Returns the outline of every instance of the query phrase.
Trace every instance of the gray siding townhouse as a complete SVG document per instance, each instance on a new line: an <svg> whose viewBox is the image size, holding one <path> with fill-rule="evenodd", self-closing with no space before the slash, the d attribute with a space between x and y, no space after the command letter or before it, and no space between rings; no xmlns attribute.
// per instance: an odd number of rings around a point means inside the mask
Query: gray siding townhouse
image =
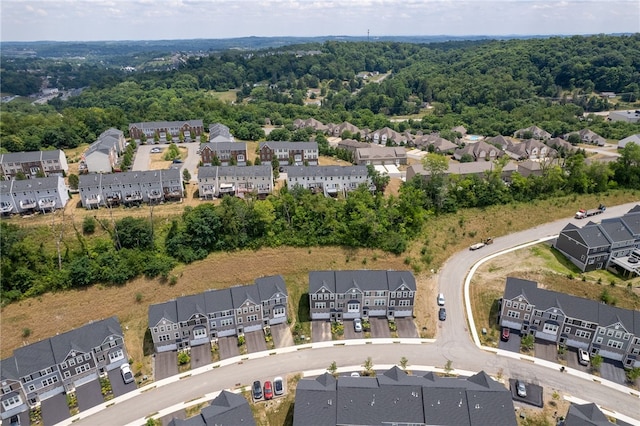
<svg viewBox="0 0 640 426"><path fill-rule="evenodd" d="M495 425L508 426L517 424L511 393L507 388L492 379L483 371L465 379L436 376L433 372L420 376L409 375L396 366L376 377L333 377L328 372L316 378L305 378L298 382L294 405L293 422L294 426L377 425L386 424L409 425L461 425L478 426Z"/></svg>
<svg viewBox="0 0 640 426"><path fill-rule="evenodd" d="M223 390L217 397L213 399L207 407L203 408L199 414L193 417L183 420L184 419L173 418L166 426L200 426L223 425L232 425L255 426L256 424L249 404L246 398L242 395Z"/></svg>
<svg viewBox="0 0 640 426"><path fill-rule="evenodd" d="M347 271L313 271L309 273L309 286L310 314L312 320L322 320L341 321L345 319L376 317L386 317L390 319L397 317L409 317L413 315L416 287L415 276L409 271L361 270L349 270Z"/></svg>
<svg viewBox="0 0 640 426"><path fill-rule="evenodd" d="M282 276L269 276L256 279L254 284L215 290L208 290L203 293L187 296L150 306L148 313L149 326L156 351L161 352L187 348L216 341L220 337L239 335L269 326L287 322L288 293Z"/></svg>
<svg viewBox="0 0 640 426"><path fill-rule="evenodd" d="M345 194L356 189L363 184L370 188L372 184L371 180L368 175L368 171L366 166L319 166L315 167L291 166L287 168L287 187L292 188L298 186L316 193L321 193L327 196L347 195Z"/></svg>
<svg viewBox="0 0 640 426"><path fill-rule="evenodd" d="M68 165L66 157L62 150L52 150L50 151L35 151L7 153L0 154L0 167L3 177L8 180L13 179L20 171L27 178L33 178L39 175L50 176L58 175L62 176L68 172Z"/></svg>
<svg viewBox="0 0 640 426"><path fill-rule="evenodd" d="M382 145L398 145L405 144L413 140L404 135L388 127L383 128L375 131L368 135L368 138L372 143Z"/></svg>
<svg viewBox="0 0 640 426"><path fill-rule="evenodd" d="M183 186L182 175L179 169L168 169L164 170L138 171L110 174L98 174L80 175L79 190L82 206L88 209L103 206L116 206L120 204L129 205L138 205L143 202L150 203L156 203L164 201L178 201L182 199L183 193Z"/></svg>
<svg viewBox="0 0 640 426"><path fill-rule="evenodd" d="M117 368L128 360L122 330L116 316L104 320L92 322L81 327L14 350L13 356L1 361L2 371L2 419L15 414L16 409L26 409L24 397L29 408L37 406L41 401L61 393L73 391L79 386L98 379L100 375Z"/></svg>
<svg viewBox="0 0 640 426"><path fill-rule="evenodd" d="M119 157L125 149L125 138L123 132L114 128L111 128L102 133L87 149L82 155L79 167L80 173L108 173L116 168Z"/></svg>
<svg viewBox="0 0 640 426"><path fill-rule="evenodd" d="M392 164L397 166L407 164L407 155L405 147L394 147L386 146L370 145L369 147L363 148L356 148L354 156L354 164L359 165L387 165Z"/></svg>
<svg viewBox="0 0 640 426"><path fill-rule="evenodd" d="M185 121L174 121L170 122L166 121L133 123L129 124L129 135L131 139L145 143L157 137L159 141L166 142L170 142L173 140L179 140L181 134L186 142L194 140L200 140L200 136L204 133L204 128L202 120L187 120Z"/></svg>
<svg viewBox="0 0 640 426"><path fill-rule="evenodd" d="M259 143L259 154L261 163L266 164L277 158L281 166L292 165L300 166L305 165L318 165L318 146L316 142L288 142L268 141Z"/></svg>
<svg viewBox="0 0 640 426"><path fill-rule="evenodd" d="M247 193L255 193L258 197L263 197L273 192L273 169L270 165L247 166L249 167L240 166L200 167L198 170L198 181L199 195L200 199L211 199L225 195L238 195L242 196Z"/></svg>
<svg viewBox="0 0 640 426"><path fill-rule="evenodd" d="M519 129L514 133L514 137L518 138L523 139L530 133L532 138L540 140L550 139L552 136L550 133L534 125L527 128Z"/></svg>
<svg viewBox="0 0 640 426"><path fill-rule="evenodd" d="M62 176L49 176L51 177L36 178L24 180L12 180L0 181L0 214L16 214L53 211L53 210L64 208L69 199L68 189Z"/></svg>
<svg viewBox="0 0 640 426"><path fill-rule="evenodd" d="M474 143L468 143L465 147L457 149L454 153L454 158L460 161L465 154L470 155L474 161L493 161L503 155L503 152L495 146L483 141L481 141Z"/></svg>
<svg viewBox="0 0 640 426"><path fill-rule="evenodd" d="M596 301L538 288L536 282L508 276L500 310L500 325L527 334L533 334L536 338L568 347L585 349L593 355L598 354L607 359L621 361L626 369L640 366L640 312L607 305Z"/></svg>
<svg viewBox="0 0 640 426"><path fill-rule="evenodd" d="M201 144L200 152L202 164L213 164L216 158L220 163L223 166L237 165L238 166L246 166L247 157L247 144L244 142L222 141L216 141L212 142Z"/></svg>
<svg viewBox="0 0 640 426"><path fill-rule="evenodd" d="M571 223L566 226L560 233L554 244L554 246L582 271L591 271L597 269L608 269L626 276L640 275L640 206L636 206L621 217L602 220L600 224L589 222L581 228Z"/></svg>

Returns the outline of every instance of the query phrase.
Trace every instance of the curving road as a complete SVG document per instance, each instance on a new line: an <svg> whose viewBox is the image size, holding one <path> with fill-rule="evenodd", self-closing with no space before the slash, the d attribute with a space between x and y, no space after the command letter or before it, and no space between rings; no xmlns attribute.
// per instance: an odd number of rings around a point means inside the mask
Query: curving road
<svg viewBox="0 0 640 426"><path fill-rule="evenodd" d="M493 376L518 377L530 382L557 389L561 392L599 405L634 419L640 419L640 405L637 394L608 387L583 375L562 373L549 363L541 363L522 360L518 355L503 356L478 348L470 337L463 299L463 283L468 272L474 263L490 254L548 236L556 235L568 223L567 218L496 239L493 244L477 251L466 250L458 253L448 260L441 270L439 278L439 291L446 296L448 313L446 322L440 322L435 343L401 344L388 341L370 344L333 344L329 347L299 348L289 348L290 352L244 360L240 362L215 368L208 366L203 373L185 377L179 380L167 379L166 386L161 382L134 392L128 396L117 399L115 404L104 409L84 413L79 420L74 421L74 425L113 425L116 418L118 424L129 424L174 405L199 398L216 390L234 388L240 385L248 385L255 379L317 369L326 369L334 360L338 366L360 366L369 355L375 364L398 364L403 356L407 358L410 366L434 366L443 368L450 359L452 368L473 371L484 370ZM635 203L608 208L598 219L623 215L636 204Z"/></svg>

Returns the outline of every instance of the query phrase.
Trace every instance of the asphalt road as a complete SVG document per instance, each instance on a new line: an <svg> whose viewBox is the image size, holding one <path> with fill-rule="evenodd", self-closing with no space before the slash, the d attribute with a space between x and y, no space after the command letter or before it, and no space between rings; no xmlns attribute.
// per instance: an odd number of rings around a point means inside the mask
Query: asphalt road
<svg viewBox="0 0 640 426"><path fill-rule="evenodd" d="M483 257L496 252L547 236L555 235L570 221L580 224L584 221L564 219L496 239L493 244L476 251L466 250L458 253L448 260L441 270L439 278L439 291L446 296L447 320L439 323L435 343L416 345L384 344L350 346L340 345L310 350L302 350L254 359L248 359L243 362L213 369L201 374L184 378L167 385L152 389L109 407L89 417L76 421L73 425L113 425L116 418L118 424L126 424L179 403L195 399L217 390L252 384L253 380L267 380L278 375L284 376L288 373L318 369L326 369L334 360L338 367L362 365L369 356L376 365L398 364L403 356L408 359L408 365L444 367L449 360L452 368L476 372L482 370L491 375L522 379L527 382L558 390L565 394L595 403L633 418L640 419L640 405L636 396L611 389L592 380L588 380L537 364L515 358L501 356L477 348L471 340L463 302L463 282L472 265ZM636 204L608 208L597 220L622 215Z"/></svg>

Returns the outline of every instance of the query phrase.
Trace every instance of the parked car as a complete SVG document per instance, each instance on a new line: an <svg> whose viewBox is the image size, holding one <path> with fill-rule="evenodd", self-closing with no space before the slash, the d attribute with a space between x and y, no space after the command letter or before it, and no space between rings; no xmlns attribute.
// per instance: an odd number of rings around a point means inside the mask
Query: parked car
<svg viewBox="0 0 640 426"><path fill-rule="evenodd" d="M355 320L354 318L354 328L355 332L362 332L363 328L362 326L362 322L360 318L356 318Z"/></svg>
<svg viewBox="0 0 640 426"><path fill-rule="evenodd" d="M587 351L583 349L578 349L578 362L582 365L586 366L590 363L590 359L589 355Z"/></svg>
<svg viewBox="0 0 640 426"><path fill-rule="evenodd" d="M523 381L519 380L517 380L516 383L516 387L517 395L522 398L526 398L527 396L526 386L525 385Z"/></svg>
<svg viewBox="0 0 640 426"><path fill-rule="evenodd" d="M283 378L281 377L275 377L273 381L274 393L276 396L283 395L284 393L284 385Z"/></svg>
<svg viewBox="0 0 640 426"><path fill-rule="evenodd" d="M153 147L150 151L150 153L160 153L161 151L161 149L156 147L154 149Z"/></svg>
<svg viewBox="0 0 640 426"><path fill-rule="evenodd" d="M441 321L445 321L446 319L446 309L443 307L439 309L439 320Z"/></svg>
<svg viewBox="0 0 640 426"><path fill-rule="evenodd" d="M173 162L175 164L179 164L183 163L183 160L179 159L174 159Z"/></svg>
<svg viewBox="0 0 640 426"><path fill-rule="evenodd" d="M129 363L125 363L120 366L120 368L122 377L125 384L128 384L134 381L134 377L131 371Z"/></svg>
<svg viewBox="0 0 640 426"><path fill-rule="evenodd" d="M360 377L360 376L359 372L353 372L349 375L352 377Z"/></svg>
<svg viewBox="0 0 640 426"><path fill-rule="evenodd" d="M273 398L273 389L272 384L270 381L266 381L264 385L264 398L265 400L269 400Z"/></svg>
<svg viewBox="0 0 640 426"><path fill-rule="evenodd" d="M254 400L258 400L262 398L262 386L260 381L254 381L253 383L252 392Z"/></svg>
<svg viewBox="0 0 640 426"><path fill-rule="evenodd" d="M503 329L502 327L502 332L501 337L504 342L508 341L510 336L510 329L506 327L504 327Z"/></svg>
<svg viewBox="0 0 640 426"><path fill-rule="evenodd" d="M444 306L445 304L445 298L443 294L441 293L439 293L437 297L437 304L440 306Z"/></svg>

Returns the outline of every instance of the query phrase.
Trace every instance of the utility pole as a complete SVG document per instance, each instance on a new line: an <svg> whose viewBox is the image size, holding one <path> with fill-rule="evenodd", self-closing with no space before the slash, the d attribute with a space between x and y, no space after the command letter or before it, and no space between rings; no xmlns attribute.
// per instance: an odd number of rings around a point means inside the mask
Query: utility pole
<svg viewBox="0 0 640 426"><path fill-rule="evenodd" d="M369 29L367 29L367 42L369 42Z"/></svg>

